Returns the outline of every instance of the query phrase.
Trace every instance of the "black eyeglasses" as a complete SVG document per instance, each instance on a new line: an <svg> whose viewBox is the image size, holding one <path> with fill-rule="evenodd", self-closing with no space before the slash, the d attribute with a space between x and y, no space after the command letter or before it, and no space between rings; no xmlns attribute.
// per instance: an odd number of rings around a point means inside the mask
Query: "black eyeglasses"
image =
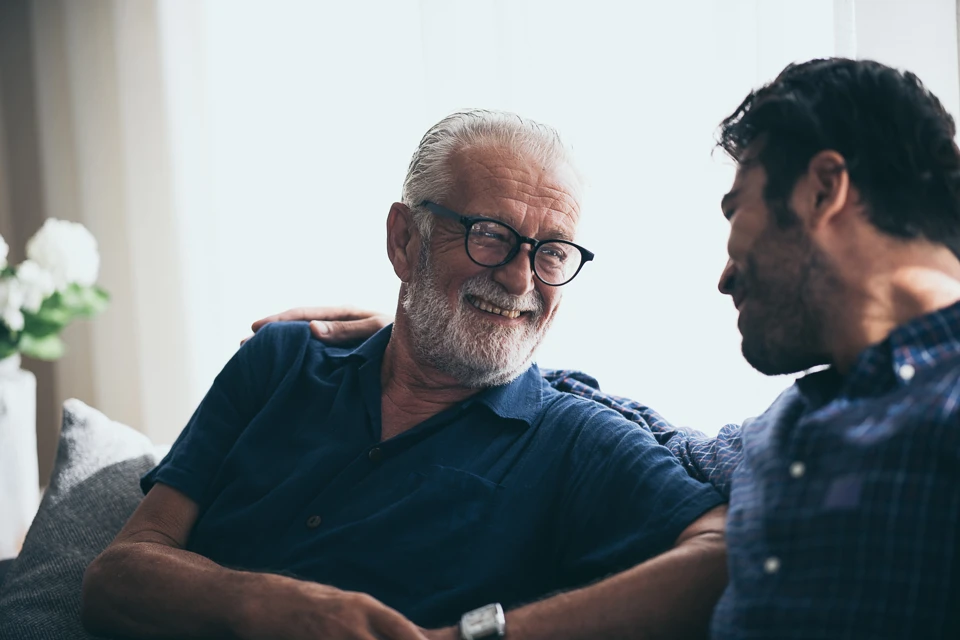
<svg viewBox="0 0 960 640"><path fill-rule="evenodd" d="M530 258L531 270L540 281L550 286L560 286L568 283L575 278L585 263L591 261L595 257L592 252L569 241L556 239L540 240L523 236L509 225L491 218L465 216L430 201L425 201L420 204L435 215L458 221L465 229L465 247L468 257L478 265L493 268L505 265L515 258L524 243L531 245Z"/></svg>

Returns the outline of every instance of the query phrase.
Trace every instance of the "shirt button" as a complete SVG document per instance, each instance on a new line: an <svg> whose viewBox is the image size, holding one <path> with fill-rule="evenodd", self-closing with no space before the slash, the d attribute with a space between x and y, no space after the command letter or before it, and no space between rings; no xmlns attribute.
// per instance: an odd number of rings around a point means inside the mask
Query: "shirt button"
<svg viewBox="0 0 960 640"><path fill-rule="evenodd" d="M899 368L898 373L900 377L903 381L908 382L915 376L916 371L914 366L909 364L905 364Z"/></svg>
<svg viewBox="0 0 960 640"><path fill-rule="evenodd" d="M315 529L321 524L322 520L319 515L313 515L308 518L306 522L306 526L310 529Z"/></svg>
<svg viewBox="0 0 960 640"><path fill-rule="evenodd" d="M765 560L764 565L764 569L765 573L770 574L774 574L778 572L780 568L781 564L780 559L774 556L771 556Z"/></svg>
<svg viewBox="0 0 960 640"><path fill-rule="evenodd" d="M791 477L797 479L802 477L805 473L805 464L800 461L796 461L791 464L789 468L789 472Z"/></svg>
<svg viewBox="0 0 960 640"><path fill-rule="evenodd" d="M368 459L375 463L381 461L383 457L383 454L380 448L375 448L368 451Z"/></svg>

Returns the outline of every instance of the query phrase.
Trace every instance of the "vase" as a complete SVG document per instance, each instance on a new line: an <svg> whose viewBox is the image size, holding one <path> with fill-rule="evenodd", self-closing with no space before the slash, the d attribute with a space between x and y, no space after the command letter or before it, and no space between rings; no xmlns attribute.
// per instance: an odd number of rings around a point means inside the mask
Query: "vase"
<svg viewBox="0 0 960 640"><path fill-rule="evenodd" d="M36 418L36 378L32 373L22 369L19 353L0 360L0 559L17 556L31 521L36 513L40 498L37 453Z"/></svg>

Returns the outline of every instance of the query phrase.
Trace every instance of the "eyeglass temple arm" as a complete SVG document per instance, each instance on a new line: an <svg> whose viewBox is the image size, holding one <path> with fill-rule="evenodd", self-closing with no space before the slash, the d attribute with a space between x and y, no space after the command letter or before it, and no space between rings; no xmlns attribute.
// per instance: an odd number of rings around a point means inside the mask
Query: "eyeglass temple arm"
<svg viewBox="0 0 960 640"><path fill-rule="evenodd" d="M463 224L465 224L468 219L467 217L460 214L435 203L428 201L424 201L420 204L436 215L455 220Z"/></svg>

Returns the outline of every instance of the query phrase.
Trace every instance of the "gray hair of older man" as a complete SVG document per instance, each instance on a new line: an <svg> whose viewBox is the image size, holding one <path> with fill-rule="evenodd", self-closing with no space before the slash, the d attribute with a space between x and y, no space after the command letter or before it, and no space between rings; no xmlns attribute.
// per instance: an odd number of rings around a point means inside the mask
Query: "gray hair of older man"
<svg viewBox="0 0 960 640"><path fill-rule="evenodd" d="M416 224L423 238L429 240L433 226L433 217L421 204L424 200L441 201L450 196L456 182L450 161L454 154L464 149L494 146L508 149L547 169L567 165L573 170L580 184L583 180L572 159L571 152L562 141L558 132L553 128L508 112L475 109L453 113L439 122L426 132L412 158L403 185L402 202L411 209ZM571 195L580 200L580 192Z"/></svg>

